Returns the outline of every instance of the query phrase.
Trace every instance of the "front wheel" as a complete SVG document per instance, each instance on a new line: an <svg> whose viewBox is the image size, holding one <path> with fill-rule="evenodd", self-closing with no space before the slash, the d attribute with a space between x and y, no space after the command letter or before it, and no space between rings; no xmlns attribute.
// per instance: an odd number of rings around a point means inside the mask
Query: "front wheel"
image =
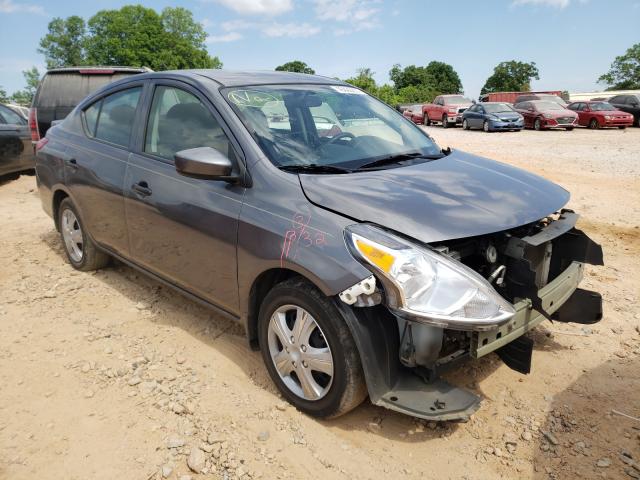
<svg viewBox="0 0 640 480"><path fill-rule="evenodd" d="M534 122L534 128L537 132L538 131L542 130L542 126L541 121L539 118L536 118Z"/></svg>
<svg viewBox="0 0 640 480"><path fill-rule="evenodd" d="M618 126L618 130L619 129L623 130L626 129L626 126Z"/></svg>
<svg viewBox="0 0 640 480"><path fill-rule="evenodd" d="M463 119L462 126L464 130L469 130L470 128L468 124L468 123L467 119Z"/></svg>
<svg viewBox="0 0 640 480"><path fill-rule="evenodd" d="M443 128L448 128L449 126L448 118L447 115L443 115L442 120L442 124Z"/></svg>
<svg viewBox="0 0 640 480"><path fill-rule="evenodd" d="M431 122L429 118L428 114L424 114L423 119L423 125L426 126L430 126L431 124Z"/></svg>
<svg viewBox="0 0 640 480"><path fill-rule="evenodd" d="M63 243L68 260L75 269L83 271L90 271L99 269L107 265L109 261L109 256L98 249L85 230L74 205L70 198L65 198L61 203L58 212L58 224Z"/></svg>
<svg viewBox="0 0 640 480"><path fill-rule="evenodd" d="M483 128L484 132L490 132L490 128L489 123L486 119L483 123Z"/></svg>
<svg viewBox="0 0 640 480"><path fill-rule="evenodd" d="M259 342L263 360L272 379L284 397L298 409L314 417L329 418L340 416L358 406L367 395L363 372L357 348L344 319L330 299L303 278L293 278L277 285L266 296L261 306L259 316Z"/></svg>
<svg viewBox="0 0 640 480"><path fill-rule="evenodd" d="M571 131L575 128L573 127L568 127L567 126L566 131Z"/></svg>

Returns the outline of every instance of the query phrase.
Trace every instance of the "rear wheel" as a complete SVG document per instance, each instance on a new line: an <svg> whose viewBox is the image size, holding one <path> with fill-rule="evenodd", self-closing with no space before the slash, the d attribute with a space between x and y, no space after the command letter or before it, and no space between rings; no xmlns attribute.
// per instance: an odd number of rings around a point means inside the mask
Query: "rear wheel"
<svg viewBox="0 0 640 480"><path fill-rule="evenodd" d="M442 120L442 124L443 128L448 128L449 126L448 119L447 115L443 115Z"/></svg>
<svg viewBox="0 0 640 480"><path fill-rule="evenodd" d="M596 129L600 128L600 126L598 121L596 118L592 118L589 123L589 128L592 129Z"/></svg>
<svg viewBox="0 0 640 480"><path fill-rule="evenodd" d="M344 319L330 299L303 278L294 278L279 284L272 289L262 303L259 316L259 341L262 355L270 376L284 397L297 408L312 416L324 418L336 417L350 411L361 403L367 395L363 372L357 348Z"/></svg>
<svg viewBox="0 0 640 480"><path fill-rule="evenodd" d="M469 130L470 128L468 124L468 120L467 119L463 119L462 126L464 130Z"/></svg>
<svg viewBox="0 0 640 480"><path fill-rule="evenodd" d="M534 128L537 132L538 131L542 130L542 124L540 119L538 118L536 118L534 122Z"/></svg>
<svg viewBox="0 0 640 480"><path fill-rule="evenodd" d="M103 252L99 250L84 230L83 225L73 203L69 198L65 198L61 203L58 212L58 223L60 232L67 257L72 266L78 270L85 271L95 270L103 267L107 265L109 261L109 256Z"/></svg>

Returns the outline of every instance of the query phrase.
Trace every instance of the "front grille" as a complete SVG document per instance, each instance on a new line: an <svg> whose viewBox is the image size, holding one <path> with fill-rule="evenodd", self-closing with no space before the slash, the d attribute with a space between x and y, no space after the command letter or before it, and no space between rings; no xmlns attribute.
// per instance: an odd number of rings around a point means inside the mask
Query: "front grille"
<svg viewBox="0 0 640 480"><path fill-rule="evenodd" d="M574 119L573 117L560 117L555 120L560 124L568 124L573 123Z"/></svg>

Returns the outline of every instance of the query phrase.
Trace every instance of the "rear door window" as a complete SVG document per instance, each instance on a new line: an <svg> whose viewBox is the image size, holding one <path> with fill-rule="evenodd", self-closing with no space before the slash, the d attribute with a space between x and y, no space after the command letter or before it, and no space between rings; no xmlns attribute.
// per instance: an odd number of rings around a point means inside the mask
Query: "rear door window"
<svg viewBox="0 0 640 480"><path fill-rule="evenodd" d="M102 140L121 146L127 147L129 144L130 135L133 128L136 110L142 89L142 87L136 87L114 93L103 98L100 103L102 103L97 119L97 123L95 131L95 138Z"/></svg>
<svg viewBox="0 0 640 480"><path fill-rule="evenodd" d="M102 99L89 107L84 111L84 117L87 130L90 136L95 136L95 132L98 118L102 104Z"/></svg>
<svg viewBox="0 0 640 480"><path fill-rule="evenodd" d="M212 147L233 159L233 152L228 139L219 123L203 103L194 95L182 89L166 86L158 86L155 90L147 126L144 151L151 154L173 161L175 153L187 149L202 147Z"/></svg>
<svg viewBox="0 0 640 480"><path fill-rule="evenodd" d="M15 112L10 109L0 105L0 123L7 124L23 125L27 122L19 115Z"/></svg>

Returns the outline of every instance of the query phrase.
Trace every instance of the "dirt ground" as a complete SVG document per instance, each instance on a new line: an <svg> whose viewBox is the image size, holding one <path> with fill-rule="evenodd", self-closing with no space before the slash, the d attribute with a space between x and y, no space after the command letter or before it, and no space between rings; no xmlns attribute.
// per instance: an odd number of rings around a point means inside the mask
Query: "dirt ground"
<svg viewBox="0 0 640 480"><path fill-rule="evenodd" d="M249 351L239 328L127 267L116 266L94 273L77 273L67 264L53 222L42 212L33 176L0 185L0 479L116 479L204 478L477 479L522 478L547 479L640 478L632 463L640 461L640 421L618 415L613 410L640 418L640 130L499 133L491 134L433 127L427 129L439 143L501 160L546 176L573 192L570 206L584 216L578 225L604 247L606 267L588 268L584 286L603 293L605 317L598 325L586 326L545 322L532 333L536 342L532 374L524 376L509 369L493 355L462 367L450 380L483 395L482 408L465 424L423 422L365 403L350 414L333 421L317 421L296 411L280 399L257 352Z"/></svg>

